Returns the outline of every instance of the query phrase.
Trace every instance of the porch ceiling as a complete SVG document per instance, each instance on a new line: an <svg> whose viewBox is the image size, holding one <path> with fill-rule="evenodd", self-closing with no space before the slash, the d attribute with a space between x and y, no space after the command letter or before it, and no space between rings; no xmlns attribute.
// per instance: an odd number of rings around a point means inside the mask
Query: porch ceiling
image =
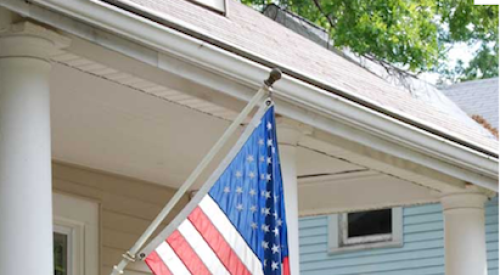
<svg viewBox="0 0 500 275"><path fill-rule="evenodd" d="M155 95L139 91L133 87L113 82L68 66L68 64L56 63L51 78L52 146L54 160L119 174L174 187L178 187L219 137L229 124L229 120L221 117L234 115L230 111L220 112L216 115L206 113L201 110L170 101L167 96L174 95L178 99L188 95L165 87L163 92L157 91ZM320 174L332 174L365 169L360 166L300 147L298 157L298 173L301 177ZM79 61L81 66L90 66Z"/></svg>

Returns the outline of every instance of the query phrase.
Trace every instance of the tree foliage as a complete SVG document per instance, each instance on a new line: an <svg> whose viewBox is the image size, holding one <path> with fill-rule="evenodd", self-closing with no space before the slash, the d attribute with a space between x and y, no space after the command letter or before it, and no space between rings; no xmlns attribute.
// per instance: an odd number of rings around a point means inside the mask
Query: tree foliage
<svg viewBox="0 0 500 275"><path fill-rule="evenodd" d="M486 78L498 75L498 6L475 6L472 0L312 0L241 0L246 4L256 7L272 3L299 15L328 30L335 46L339 48L347 47L352 51L363 56L375 58L381 61L397 65L416 73L434 71L448 78L461 79ZM457 67L449 68L446 60L449 49L457 42L464 42L477 49L474 59L467 65L463 62L458 62Z"/></svg>

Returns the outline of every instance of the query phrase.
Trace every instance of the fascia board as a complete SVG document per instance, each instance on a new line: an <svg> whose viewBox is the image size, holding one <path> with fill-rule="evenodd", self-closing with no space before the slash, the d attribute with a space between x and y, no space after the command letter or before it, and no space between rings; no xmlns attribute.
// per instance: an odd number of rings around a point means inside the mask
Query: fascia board
<svg viewBox="0 0 500 275"><path fill-rule="evenodd" d="M457 165L471 171L492 179L498 179L498 162L496 158L455 143L410 125L406 124L323 90L285 75L284 79L277 83L275 87L275 96L283 101L306 108L319 115L323 118L345 122L372 135L376 135L436 159L444 161L452 166ZM117 34L157 50L177 56L222 75L248 84L257 87L269 72L268 68L239 56L161 25L111 6L107 6L90 0L65 1L61 0L34 0L36 3L100 28ZM29 7L21 5L14 0L1 0L0 3L8 8L17 8L22 13L29 16ZM294 118L329 132L325 127L310 117L304 118L294 114ZM231 94L237 98L248 100L248 95ZM362 144L373 145L373 140L359 140Z"/></svg>
<svg viewBox="0 0 500 275"><path fill-rule="evenodd" d="M311 85L329 93L335 93L361 106L364 106L413 126L427 131L434 135L448 139L462 145L493 156L498 157L498 151L494 149L490 148L464 138L459 138L449 133L449 131L437 125L430 125L425 121L416 117L387 106L383 106L367 97L357 94L352 93L331 83L326 83L303 71L299 68L294 68L290 69L283 65L274 61L261 56L249 50L242 50L237 46L226 41L220 40L214 37L195 26L178 20L165 14L161 14L152 9L146 8L130 0L88 0L95 2L108 8L113 7L103 1L107 1L120 6L119 11L124 12L132 11L128 15L141 16L150 20L164 24L168 27L199 39L206 42L205 45L210 44L214 45L227 52L235 52L239 57L243 57L256 63L264 64L267 68L274 67L278 67L289 73L292 78Z"/></svg>

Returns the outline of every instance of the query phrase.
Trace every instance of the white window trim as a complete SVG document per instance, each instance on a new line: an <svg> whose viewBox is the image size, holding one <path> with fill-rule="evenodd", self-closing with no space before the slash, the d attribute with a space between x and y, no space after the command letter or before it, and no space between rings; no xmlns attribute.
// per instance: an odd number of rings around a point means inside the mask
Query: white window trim
<svg viewBox="0 0 500 275"><path fill-rule="evenodd" d="M54 217L54 224L53 231L57 233L63 234L67 236L67 243L68 275L77 275L84 274L84 244L83 235L84 225L81 223L76 223L76 222L59 217Z"/></svg>
<svg viewBox="0 0 500 275"><path fill-rule="evenodd" d="M219 13L223 15L226 15L227 13L227 0L188 0L193 2L195 2L194 3L214 11Z"/></svg>
<svg viewBox="0 0 500 275"><path fill-rule="evenodd" d="M53 193L53 231L59 233L64 234L68 236L68 275L92 275L99 274L99 206L97 202L58 193Z"/></svg>
<svg viewBox="0 0 500 275"><path fill-rule="evenodd" d="M399 247L403 247L403 216L401 207L392 208L392 234L383 234L363 237L347 238L347 213L330 215L328 223L328 252L332 254L378 248Z"/></svg>

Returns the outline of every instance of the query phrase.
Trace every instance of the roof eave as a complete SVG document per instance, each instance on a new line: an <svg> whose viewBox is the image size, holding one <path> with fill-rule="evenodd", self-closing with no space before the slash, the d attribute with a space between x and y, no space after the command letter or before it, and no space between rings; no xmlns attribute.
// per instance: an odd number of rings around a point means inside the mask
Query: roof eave
<svg viewBox="0 0 500 275"><path fill-rule="evenodd" d="M421 161L425 161L425 156L453 164L452 166L447 166L448 174L453 174L454 166L477 172L479 179L470 178L471 182L493 190L498 190L495 180L487 180L480 184L482 177L493 179L498 179L498 167L497 152L479 145L470 147L467 142L459 143L418 127L414 124L406 123L389 115L393 110L379 111L342 96L333 94L331 90L350 94L345 91L339 91L332 87L328 89L308 83L299 78L288 75L275 86L275 95L281 99L311 110L323 118L313 121L308 118L301 119L306 123L332 132L323 121L326 116L346 123L389 141L395 142L419 153ZM37 3L62 13L136 41L149 46L187 59L204 67L213 69L226 76L257 86L268 73L269 68L259 63L201 40L135 15L118 8L95 1L33 0ZM19 8L18 1L2 0L0 3L11 8ZM362 143L371 143L361 137L352 137ZM232 94L232 96L247 100L246 95ZM461 178L465 174L458 172L457 177ZM356 98L355 94L350 96Z"/></svg>
<svg viewBox="0 0 500 275"><path fill-rule="evenodd" d="M380 104L370 99L351 92L344 89L322 81L304 72L300 72L273 61L262 57L256 54L243 50L236 46L229 43L220 41L193 26L190 26L173 18L169 18L165 15L159 15L151 10L145 10L134 2L129 0L89 0L105 6L107 2L119 8L166 26L182 33L200 40L203 44L208 43L238 56L244 58L270 69L277 67L281 69L283 73L305 83L349 100L353 102L391 117L404 123L411 125L435 135L496 158L498 158L498 151L493 150L477 143L457 137L451 134L447 130L435 125L430 125L422 120L397 110ZM51 1L49 0L33 0L36 1Z"/></svg>

